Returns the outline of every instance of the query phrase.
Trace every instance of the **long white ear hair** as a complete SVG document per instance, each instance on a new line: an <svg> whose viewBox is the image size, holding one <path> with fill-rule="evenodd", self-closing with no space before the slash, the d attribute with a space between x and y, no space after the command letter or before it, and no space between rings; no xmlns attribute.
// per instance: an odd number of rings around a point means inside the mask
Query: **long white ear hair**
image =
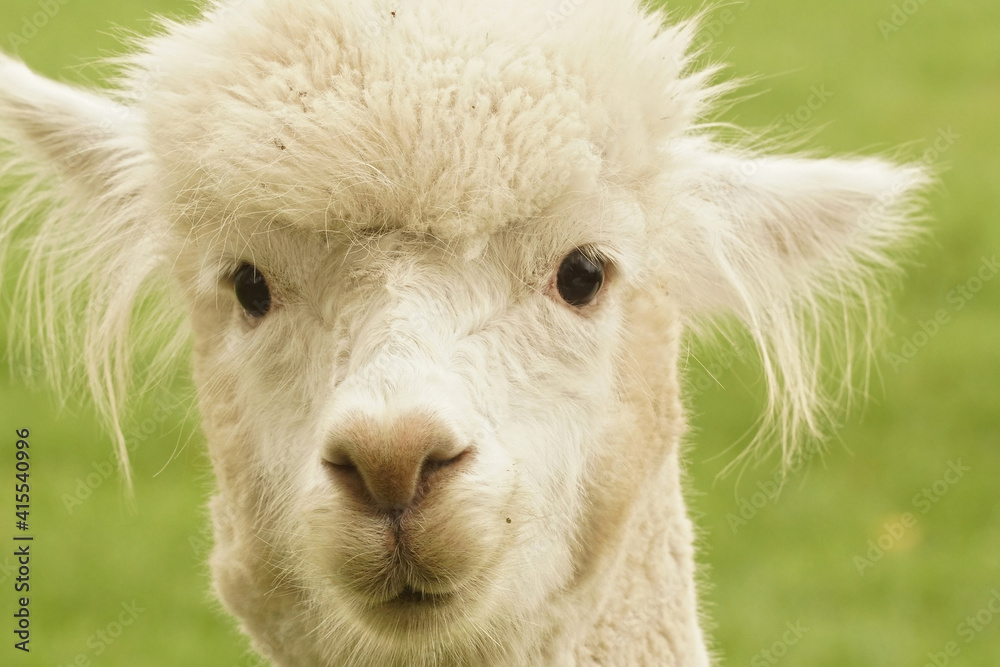
<svg viewBox="0 0 1000 667"><path fill-rule="evenodd" d="M127 451L120 416L122 407L143 390L131 382L134 313L141 309L144 330L177 332L179 309L141 306L161 290L144 288L162 260L159 242L166 231L146 195L153 167L142 139L142 119L134 109L107 98L34 75L26 66L0 54L0 181L5 189L0 211L0 276L16 280L10 312L12 358L24 361L25 374L41 376L65 398L84 391L93 396L116 441L126 481L130 485ZM179 335L158 336L156 350L141 359L151 382L185 339Z"/></svg>
<svg viewBox="0 0 1000 667"><path fill-rule="evenodd" d="M878 158L816 159L800 156L770 156L727 148L696 138L676 142L670 147L677 168L666 175L661 187L670 202L670 219L665 222L663 269L671 290L695 321L731 315L749 332L762 361L768 393L761 429L743 456L767 453L767 443L778 444L785 466L792 464L802 442L826 439L857 385L854 371L861 370L865 392L891 281L898 273L898 262L919 233L920 194L932 180L925 166L898 164Z"/></svg>

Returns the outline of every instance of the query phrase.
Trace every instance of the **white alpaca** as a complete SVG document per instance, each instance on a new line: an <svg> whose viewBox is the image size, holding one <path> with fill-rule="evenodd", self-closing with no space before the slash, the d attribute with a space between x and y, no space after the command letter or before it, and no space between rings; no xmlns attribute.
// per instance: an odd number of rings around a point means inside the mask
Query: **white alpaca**
<svg viewBox="0 0 1000 667"><path fill-rule="evenodd" d="M889 251L910 235L913 193L925 182L921 170L875 159L827 160L769 156L718 144L698 122L721 89L690 65L691 24L667 27L632 0L587 1L566 17L535 1L247 0L216 5L191 24L170 24L129 60L117 90L92 94L46 80L0 56L0 126L8 184L17 186L0 224L0 241L23 266L15 293L35 318L24 327L50 370L82 358L85 378L119 438L118 407L192 341L200 408L218 484L212 569L218 594L263 654L280 665L708 665L711 657L699 623L691 529L682 495L678 448L684 429L677 366L684 328L706 316L729 315L744 323L758 344L769 382L768 424L789 461L796 441L819 433L827 416L816 349L829 322L855 317L866 344ZM128 352L137 339L156 354L134 365ZM143 331L129 331L137 304L143 304ZM130 379L132 365L151 369Z"/></svg>

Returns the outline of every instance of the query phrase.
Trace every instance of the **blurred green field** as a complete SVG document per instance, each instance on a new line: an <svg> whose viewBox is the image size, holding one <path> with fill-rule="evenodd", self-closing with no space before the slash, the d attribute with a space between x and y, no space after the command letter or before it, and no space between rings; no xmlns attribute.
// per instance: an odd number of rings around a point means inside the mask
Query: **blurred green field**
<svg viewBox="0 0 1000 667"><path fill-rule="evenodd" d="M1000 666L1000 615L986 610L992 596L1000 597L1000 275L977 283L983 262L1000 255L1000 130L1000 3L845 1L834 3L738 0L709 13L703 45L710 59L732 63L732 75L758 77L743 90L747 98L723 118L750 127L778 126L808 136L807 146L835 152L887 152L899 148L914 160L926 155L942 173L942 184L931 193L932 236L921 248L899 294L886 349L900 358L882 358L867 408L851 416L822 456L791 477L779 497L770 496L776 460L720 480L716 475L734 456L730 448L753 425L763 390L754 360L738 354L700 351L687 362L692 430L688 452L692 511L703 530L704 596L718 653L727 665L805 665L820 667L946 664ZM0 608L7 645L0 646L0 664L105 666L253 665L246 643L212 599L204 562L210 540L203 508L213 483L201 436L189 416L184 384L153 398L133 426L136 511L129 511L114 473L111 444L85 409L59 409L49 394L12 382L5 367L0 372L0 425L5 443L0 498L12 499L13 429L31 428L33 477L32 650L28 657L12 649L14 558L6 545L0 552ZM99 81L101 70L83 65L119 51L116 26L141 34L150 31L149 14L191 15L191 3L163 0L99 2L0 0L0 49L16 52L37 71L66 80ZM670 2L680 16L691 15L700 2Z"/></svg>

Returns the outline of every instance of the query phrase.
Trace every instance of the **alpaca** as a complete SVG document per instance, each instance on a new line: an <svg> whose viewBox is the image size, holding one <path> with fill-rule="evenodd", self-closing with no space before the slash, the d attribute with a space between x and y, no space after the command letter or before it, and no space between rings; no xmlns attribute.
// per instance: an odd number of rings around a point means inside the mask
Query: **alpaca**
<svg viewBox="0 0 1000 667"><path fill-rule="evenodd" d="M839 344L864 361L897 250L913 237L917 195L928 179L921 168L878 158L825 159L774 154L722 141L705 118L728 85L694 62L695 22L674 23L638 0L573 3L573 13L528 0L485 3L460 0L236 0L214 2L197 21L166 24L124 60L114 90L87 91L44 79L9 57L0 56L0 164L11 195L0 220L0 244L19 267L13 297L32 318L20 327L54 382L65 389L87 384L128 467L120 415L129 402L190 352L203 427L218 486L212 501L214 589L262 655L277 665L711 665L712 659L697 600L693 535L681 488L684 423L678 362L689 331L733 320L751 333L764 367L769 397L758 443L772 443L792 463L796 444L821 435L838 397L820 372L819 344ZM848 353L839 373L848 385L854 362Z"/></svg>

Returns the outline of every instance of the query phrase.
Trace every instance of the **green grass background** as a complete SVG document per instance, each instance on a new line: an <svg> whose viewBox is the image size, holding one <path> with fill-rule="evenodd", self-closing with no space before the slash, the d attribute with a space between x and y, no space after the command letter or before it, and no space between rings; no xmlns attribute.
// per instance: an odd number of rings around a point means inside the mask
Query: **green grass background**
<svg viewBox="0 0 1000 667"><path fill-rule="evenodd" d="M881 363L869 406L846 421L823 457L813 458L774 500L753 495L773 476L776 460L720 480L716 475L733 457L729 449L753 424L763 391L753 358L701 351L689 367L692 425L690 460L692 512L703 530L704 596L718 653L727 665L922 666L953 641L959 651L947 664L1000 666L1000 614L969 637L958 625L981 611L1000 584L1000 276L989 282L959 311L947 299L948 292L975 276L983 258L1000 254L1000 140L1000 2L909 2L900 29L883 35L879 21L891 21L895 4L886 0L842 0L836 3L739 0L709 13L708 57L732 63L731 75L759 77L744 89L749 98L725 113L724 119L752 127L770 126L808 102L813 86L833 93L801 126L810 146L836 152L903 150L918 158L943 130L959 136L935 161L944 177L929 199L933 227L898 295L887 350L897 352L942 308L950 319L904 366ZM12 649L13 549L0 548L0 665L254 665L236 628L212 600L204 560L210 543L203 506L212 487L201 435L173 396L189 391L181 385L163 399L169 407L155 419L151 409L140 415L134 457L137 512L128 510L115 475L99 483L82 503L68 510L64 498L111 456L111 444L84 408L58 409L52 396L13 381L0 370L0 431L3 444L0 496L1 536L12 533L13 428L31 428L33 463L32 653L25 657ZM191 15L192 4L167 0L69 1L16 51L27 63L45 74L70 81L100 80L100 70L84 66L101 56L120 52L115 25L141 34L150 30L149 14ZM42 5L32 0L0 0L0 42L4 51ZM861 576L854 560L908 511L917 521ZM959 460L970 469L924 513L914 497L935 484ZM124 602L143 609L121 635L106 643L98 632L112 630ZM743 499L761 505L745 523L731 528ZM788 623L807 629L795 643L780 647ZM679 15L690 15L700 3L672 2Z"/></svg>

